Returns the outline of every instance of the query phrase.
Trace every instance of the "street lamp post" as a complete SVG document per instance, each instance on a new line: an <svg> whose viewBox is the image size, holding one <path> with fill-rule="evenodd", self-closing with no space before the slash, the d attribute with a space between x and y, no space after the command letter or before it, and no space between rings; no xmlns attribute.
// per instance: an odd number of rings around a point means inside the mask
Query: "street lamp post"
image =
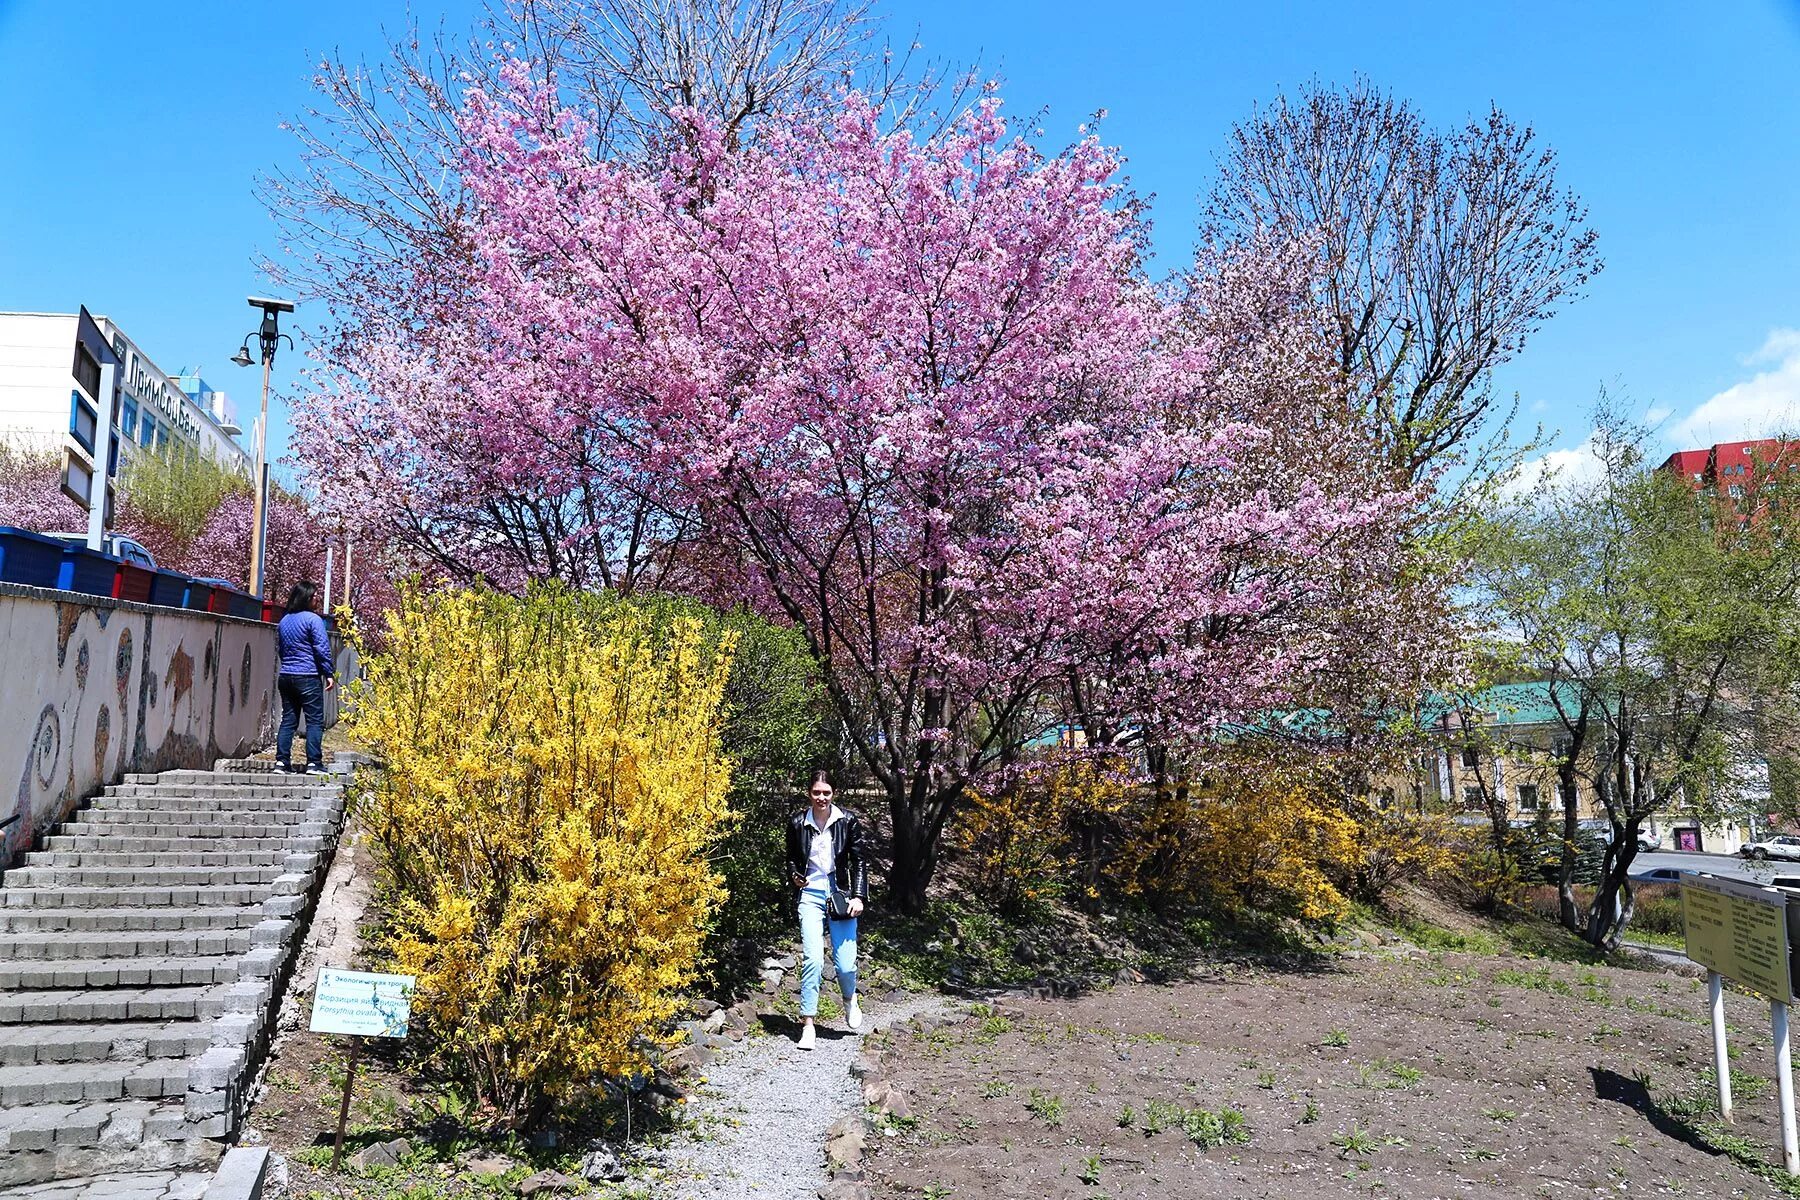
<svg viewBox="0 0 1800 1200"><path fill-rule="evenodd" d="M285 338L292 349L293 340L278 330L279 313L294 311L296 306L290 301L261 297L248 297L249 306L263 310L263 318L257 331L247 336L233 362L246 367L253 363L247 344L252 337L258 339L263 372L262 381L260 418L257 425L256 450L257 459L249 581L251 594L263 599L268 495L267 425L272 364L280 341Z"/></svg>

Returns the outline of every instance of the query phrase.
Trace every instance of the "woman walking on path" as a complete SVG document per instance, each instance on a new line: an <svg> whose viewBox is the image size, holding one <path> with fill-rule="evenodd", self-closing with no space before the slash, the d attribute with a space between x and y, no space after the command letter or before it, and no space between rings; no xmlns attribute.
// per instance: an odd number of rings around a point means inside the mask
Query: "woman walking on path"
<svg viewBox="0 0 1800 1200"><path fill-rule="evenodd" d="M823 943L828 929L839 986L845 1001L847 1026L854 1031L862 1026L862 1016L856 994L856 950L857 920L867 900L867 878L859 819L833 804L834 791L827 771L817 771L811 785L809 806L792 816L787 833L787 857L791 880L799 892L798 915L802 933L801 1008L803 1027L798 1044L803 1051L816 1048L815 1020L823 971Z"/></svg>
<svg viewBox="0 0 1800 1200"><path fill-rule="evenodd" d="M326 622L315 609L316 586L309 581L294 585L277 631L280 664L278 686L283 711L276 741L276 759L282 770L293 771L290 761L291 745L303 712L306 722L307 771L324 771L322 744L325 694L336 685Z"/></svg>

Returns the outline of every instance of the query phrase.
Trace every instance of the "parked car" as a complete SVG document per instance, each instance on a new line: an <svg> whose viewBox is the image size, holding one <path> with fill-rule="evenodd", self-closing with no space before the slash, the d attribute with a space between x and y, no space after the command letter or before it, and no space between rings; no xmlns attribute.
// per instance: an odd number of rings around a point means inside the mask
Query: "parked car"
<svg viewBox="0 0 1800 1200"><path fill-rule="evenodd" d="M1800 837L1789 835L1782 835L1762 841L1746 843L1740 849L1739 853L1745 858L1757 860L1765 860L1774 858L1796 860L1800 860Z"/></svg>
<svg viewBox="0 0 1800 1200"><path fill-rule="evenodd" d="M139 567L153 571L158 569L158 565L149 551L135 540L120 534L108 533L103 536L102 553L115 557ZM44 535L64 542L86 545L88 536L84 533L55 532Z"/></svg>
<svg viewBox="0 0 1800 1200"><path fill-rule="evenodd" d="M1645 869L1634 869L1629 873L1632 881L1643 883L1679 883L1683 873L1681 869L1668 867L1658 867Z"/></svg>
<svg viewBox="0 0 1800 1200"><path fill-rule="evenodd" d="M1638 839L1638 850L1643 851L1653 851L1660 850L1663 845L1663 839L1660 834L1650 831L1640 831Z"/></svg>

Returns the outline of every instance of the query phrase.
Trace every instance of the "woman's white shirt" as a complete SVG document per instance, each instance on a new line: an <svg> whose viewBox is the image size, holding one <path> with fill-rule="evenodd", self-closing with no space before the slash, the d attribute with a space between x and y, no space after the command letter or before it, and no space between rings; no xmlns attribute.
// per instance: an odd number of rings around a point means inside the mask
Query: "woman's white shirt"
<svg viewBox="0 0 1800 1200"><path fill-rule="evenodd" d="M807 890L829 891L835 864L833 840L827 833L833 823L845 816L834 804L823 829L816 823L815 814L809 807L806 818L815 831L811 844L806 885Z"/></svg>

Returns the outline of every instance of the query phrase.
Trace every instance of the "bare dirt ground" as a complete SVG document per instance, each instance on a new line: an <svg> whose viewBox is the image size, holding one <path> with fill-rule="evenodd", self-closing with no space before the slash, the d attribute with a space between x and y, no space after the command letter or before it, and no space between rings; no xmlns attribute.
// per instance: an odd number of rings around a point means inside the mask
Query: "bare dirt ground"
<svg viewBox="0 0 1800 1200"><path fill-rule="evenodd" d="M1664 972L1456 953L1407 957L1341 956L1299 972L1235 966L1170 986L1123 986L1077 999L1006 1001L991 1015L923 1034L896 1034L887 1057L914 1113L873 1144L867 1172L875 1196L958 1200L1063 1197L1527 1197L1674 1195L1712 1198L1798 1194L1777 1171L1779 1138L1767 1006L1747 996L1730 997L1738 1113L1734 1127L1717 1124L1703 983Z"/></svg>

